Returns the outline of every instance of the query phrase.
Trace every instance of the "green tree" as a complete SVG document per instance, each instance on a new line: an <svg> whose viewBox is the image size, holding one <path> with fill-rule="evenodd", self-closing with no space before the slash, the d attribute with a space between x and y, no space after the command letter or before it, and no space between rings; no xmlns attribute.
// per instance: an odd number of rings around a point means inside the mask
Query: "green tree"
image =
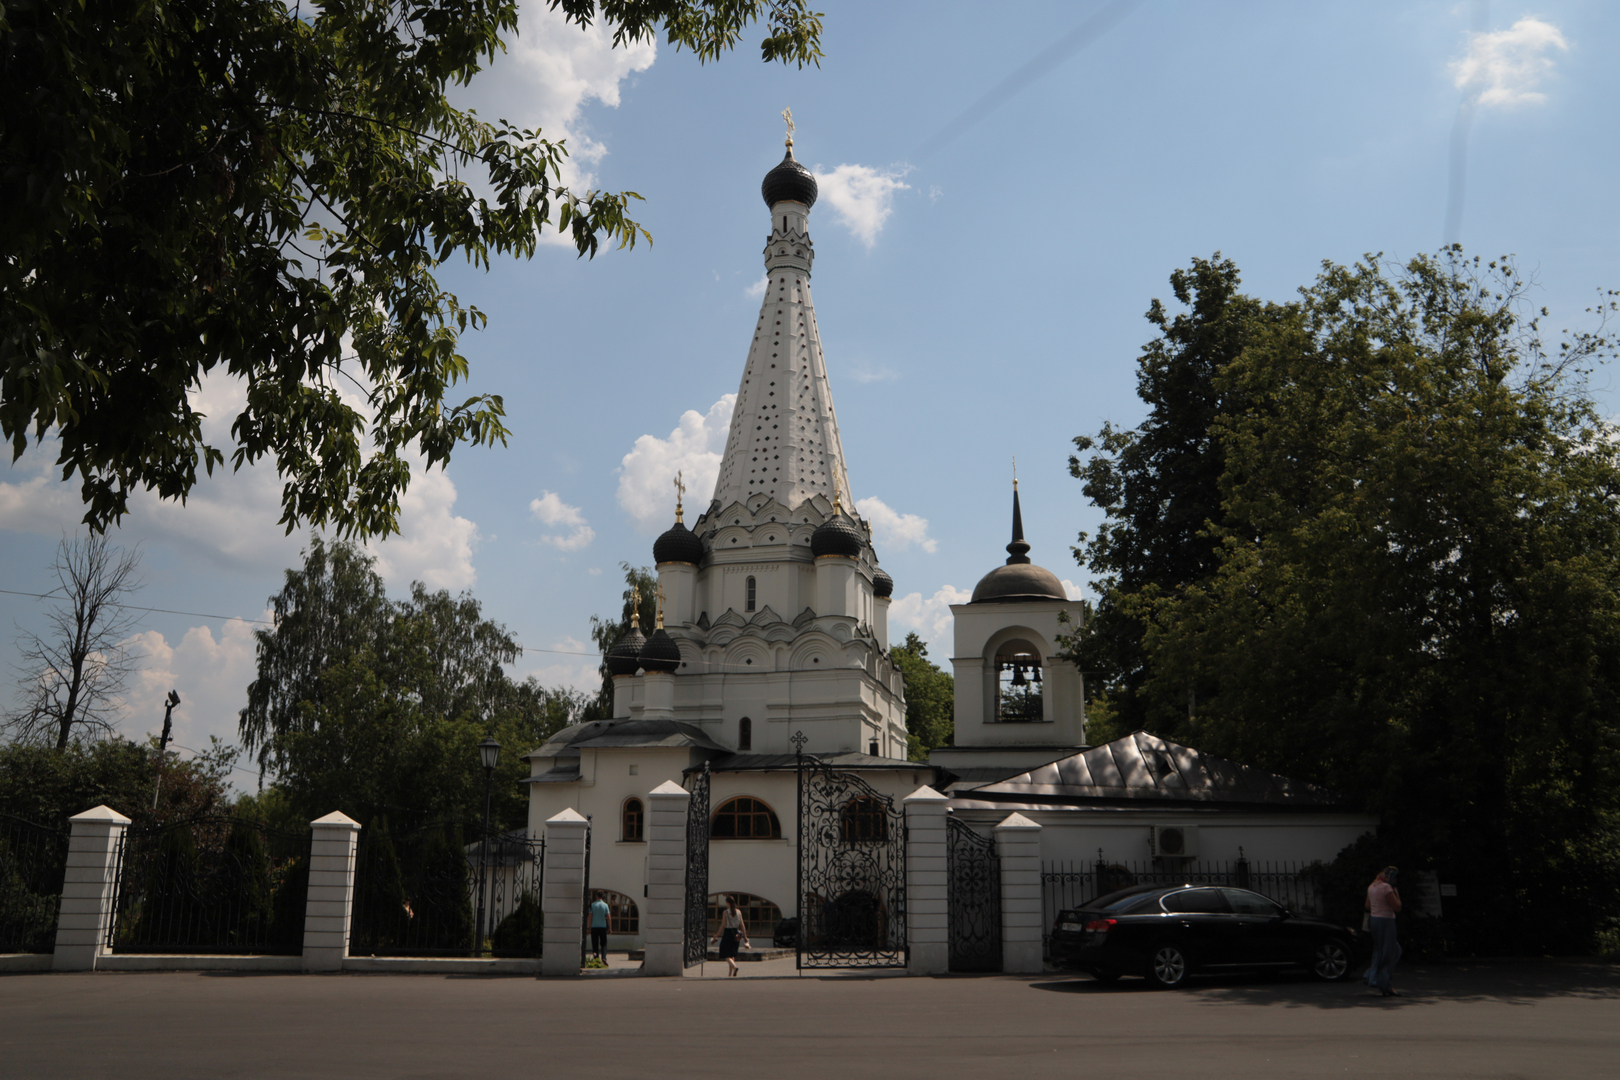
<svg viewBox="0 0 1620 1080"><path fill-rule="evenodd" d="M504 748L491 788L494 821L515 826L526 820L526 797L518 782L528 769L520 756L578 717L586 706L583 694L513 681L504 670L522 651L504 627L483 618L476 598L413 586L409 600L390 601L370 559L346 543L325 546L317 542L271 603L276 613L276 627L258 634L259 670L239 725L244 743L274 773L290 813L304 822L338 809L362 820L383 812L409 823L437 817L474 820L481 814L484 777L476 747L481 738L492 735Z"/></svg>
<svg viewBox="0 0 1620 1080"><path fill-rule="evenodd" d="M914 632L910 632L903 644L891 647L890 659L901 672L905 689L909 760L926 762L929 749L952 744L954 733L954 678L927 659L927 644Z"/></svg>
<svg viewBox="0 0 1620 1080"><path fill-rule="evenodd" d="M610 719L613 715L613 696L612 677L607 667L606 659L609 649L631 630L633 612L636 624L644 635L650 635L655 630L657 607L657 580L653 569L645 567L636 568L627 563L620 563L625 579L625 588L622 594L622 609L618 616L591 616L589 633L603 656L598 668L603 684L583 719Z"/></svg>
<svg viewBox="0 0 1620 1080"><path fill-rule="evenodd" d="M1137 393L1149 410L1139 427L1124 430L1106 422L1097 435L1074 438L1077 453L1068 460L1071 474L1082 481L1084 494L1107 518L1094 537L1081 532L1074 556L1092 573L1099 598L1082 628L1065 643L1070 656L1086 675L1089 733L1094 744L1142 727L1148 721L1144 684L1150 674L1142 646L1146 626L1127 600L1151 591L1171 593L1210 577L1217 565L1217 541L1209 526L1226 522L1219 482L1226 468L1225 449L1212 430L1219 418L1242 407L1218 377L1267 325L1282 317L1282 309L1240 293L1239 267L1218 253L1170 274L1172 293L1185 310L1174 315L1156 298L1145 316L1158 332L1143 348L1138 362ZM1190 713L1202 688L1189 684L1184 695Z"/></svg>
<svg viewBox="0 0 1620 1080"><path fill-rule="evenodd" d="M1382 815L1386 843L1459 885L1455 913L1472 943L1497 945L1501 926L1514 925L1517 946L1542 949L1588 949L1620 883L1620 436L1584 393L1582 371L1613 349L1604 333L1574 334L1549 355L1524 301L1528 285L1509 262L1465 261L1456 250L1391 271L1374 258L1348 268L1329 264L1286 316L1270 322L1216 378L1216 388L1246 406L1223 411L1212 428L1226 455L1215 572L1175 592L1145 589L1122 602L1146 627L1148 714L1182 722L1196 745L1339 789ZM1214 687L1186 718L1186 686Z"/></svg>
<svg viewBox="0 0 1620 1080"><path fill-rule="evenodd" d="M17 742L0 745L0 811L42 824L61 825L67 818L99 805L107 805L142 825L222 812L231 805L229 778L237 754L213 740L210 754L166 763L157 810L152 809L157 740L141 744L119 738L97 742L72 742L60 752L49 745Z"/></svg>
<svg viewBox="0 0 1620 1080"><path fill-rule="evenodd" d="M470 81L517 30L517 0L330 0L309 7L275 0L90 0L68 4L23 0L0 6L0 314L0 429L18 458L32 439L57 435L63 476L79 475L87 525L98 532L126 514L130 492L143 488L183 501L203 470L273 459L283 480L283 523L333 524L341 535L397 532L398 501L409 480L408 454L442 465L458 444L506 441L499 395L450 396L469 373L458 337L486 317L440 286L434 271L452 257L487 268L492 256L531 256L546 229L569 234L581 255L594 255L603 240L629 246L646 234L626 213L634 193L574 192L559 185L564 144L452 107L446 91ZM817 63L821 18L795 0L550 0L573 23L612 22L615 46L663 34L707 62L733 47L749 24L765 19L764 61ZM246 398L224 449L206 443L192 391L212 371L241 382ZM367 395L363 410L342 399L345 378Z"/></svg>

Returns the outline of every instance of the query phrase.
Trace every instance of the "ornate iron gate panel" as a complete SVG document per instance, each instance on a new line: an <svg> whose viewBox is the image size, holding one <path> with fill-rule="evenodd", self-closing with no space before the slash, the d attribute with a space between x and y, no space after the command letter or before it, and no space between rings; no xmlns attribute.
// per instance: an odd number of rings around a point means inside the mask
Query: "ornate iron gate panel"
<svg viewBox="0 0 1620 1080"><path fill-rule="evenodd" d="M800 918L797 945L798 968L869 968L904 967L908 960L905 906L905 816L892 797L882 794L853 773L837 771L812 755L798 755L798 905Z"/></svg>
<svg viewBox="0 0 1620 1080"><path fill-rule="evenodd" d="M708 936L709 829L710 823L710 766L705 762L701 771L686 780L690 795L686 834L686 857L683 965L689 967L701 963L706 957Z"/></svg>
<svg viewBox="0 0 1620 1080"><path fill-rule="evenodd" d="M992 839L982 836L953 816L947 818L947 873L949 968L953 971L1000 971L1002 967L1001 897L999 856Z"/></svg>
<svg viewBox="0 0 1620 1080"><path fill-rule="evenodd" d="M590 938L592 894L591 877L592 815L586 814L587 823L584 836L583 871L583 908L582 912L580 965L583 969L587 962L591 943Z"/></svg>

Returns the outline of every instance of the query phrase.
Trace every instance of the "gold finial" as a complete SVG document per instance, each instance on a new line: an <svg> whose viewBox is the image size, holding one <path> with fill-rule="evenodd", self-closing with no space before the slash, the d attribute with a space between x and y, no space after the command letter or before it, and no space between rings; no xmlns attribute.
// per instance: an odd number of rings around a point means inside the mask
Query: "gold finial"
<svg viewBox="0 0 1620 1080"><path fill-rule="evenodd" d="M631 630L639 630L639 584L632 582L632 592L631 603L632 607L631 618Z"/></svg>
<svg viewBox="0 0 1620 1080"><path fill-rule="evenodd" d="M1012 458L1013 482L1014 491L1017 491L1018 487L1018 482L1016 470L1016 457L1015 454Z"/></svg>
<svg viewBox="0 0 1620 1080"><path fill-rule="evenodd" d="M664 605L665 599L661 584L661 582L655 586L655 596L657 601L656 624L656 628L660 630L664 628Z"/></svg>
<svg viewBox="0 0 1620 1080"><path fill-rule="evenodd" d="M833 506L833 513L835 517L841 515L841 495L839 489L835 486Z"/></svg>
<svg viewBox="0 0 1620 1080"><path fill-rule="evenodd" d="M677 491L677 504L675 518L676 523L683 523L683 513L682 502L685 488L683 481L683 471L678 471L677 476L674 481L674 485Z"/></svg>
<svg viewBox="0 0 1620 1080"><path fill-rule="evenodd" d="M794 145L793 136L795 128L791 112L791 108L785 108L781 114L787 126L787 133L785 145L790 148Z"/></svg>

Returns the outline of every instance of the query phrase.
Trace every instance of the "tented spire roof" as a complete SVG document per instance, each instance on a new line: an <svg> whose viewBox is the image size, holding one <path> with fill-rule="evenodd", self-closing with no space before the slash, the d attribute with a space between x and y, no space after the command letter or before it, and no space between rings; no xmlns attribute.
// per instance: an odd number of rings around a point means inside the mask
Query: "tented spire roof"
<svg viewBox="0 0 1620 1080"><path fill-rule="evenodd" d="M765 293L738 392L733 418L713 497L721 508L762 494L791 509L819 493L830 503L837 495L845 506L853 506L810 287L810 269L814 254L807 227L808 204L783 200L772 207L772 230L764 253L767 272Z"/></svg>

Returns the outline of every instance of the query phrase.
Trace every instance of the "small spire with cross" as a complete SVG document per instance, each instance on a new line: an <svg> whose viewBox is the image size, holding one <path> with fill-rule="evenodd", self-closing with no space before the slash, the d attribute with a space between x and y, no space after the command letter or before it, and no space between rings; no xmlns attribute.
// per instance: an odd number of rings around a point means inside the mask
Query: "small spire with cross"
<svg viewBox="0 0 1620 1080"><path fill-rule="evenodd" d="M794 145L793 134L795 130L795 126L792 116L791 107L784 109L781 115L786 123L787 131L785 145L790 148Z"/></svg>
<svg viewBox="0 0 1620 1080"><path fill-rule="evenodd" d="M683 480L683 471L678 471L677 476L673 482L677 492L677 505L676 509L675 520L678 524L683 522L683 499L685 487Z"/></svg>
<svg viewBox="0 0 1620 1080"><path fill-rule="evenodd" d="M1012 455L1012 464L1013 486L1016 493L1018 487L1018 483L1016 467L1016 455Z"/></svg>
<svg viewBox="0 0 1620 1080"><path fill-rule="evenodd" d="M664 629L664 612L665 598L661 583L655 585L655 596L657 604L656 615L656 629L660 630Z"/></svg>

